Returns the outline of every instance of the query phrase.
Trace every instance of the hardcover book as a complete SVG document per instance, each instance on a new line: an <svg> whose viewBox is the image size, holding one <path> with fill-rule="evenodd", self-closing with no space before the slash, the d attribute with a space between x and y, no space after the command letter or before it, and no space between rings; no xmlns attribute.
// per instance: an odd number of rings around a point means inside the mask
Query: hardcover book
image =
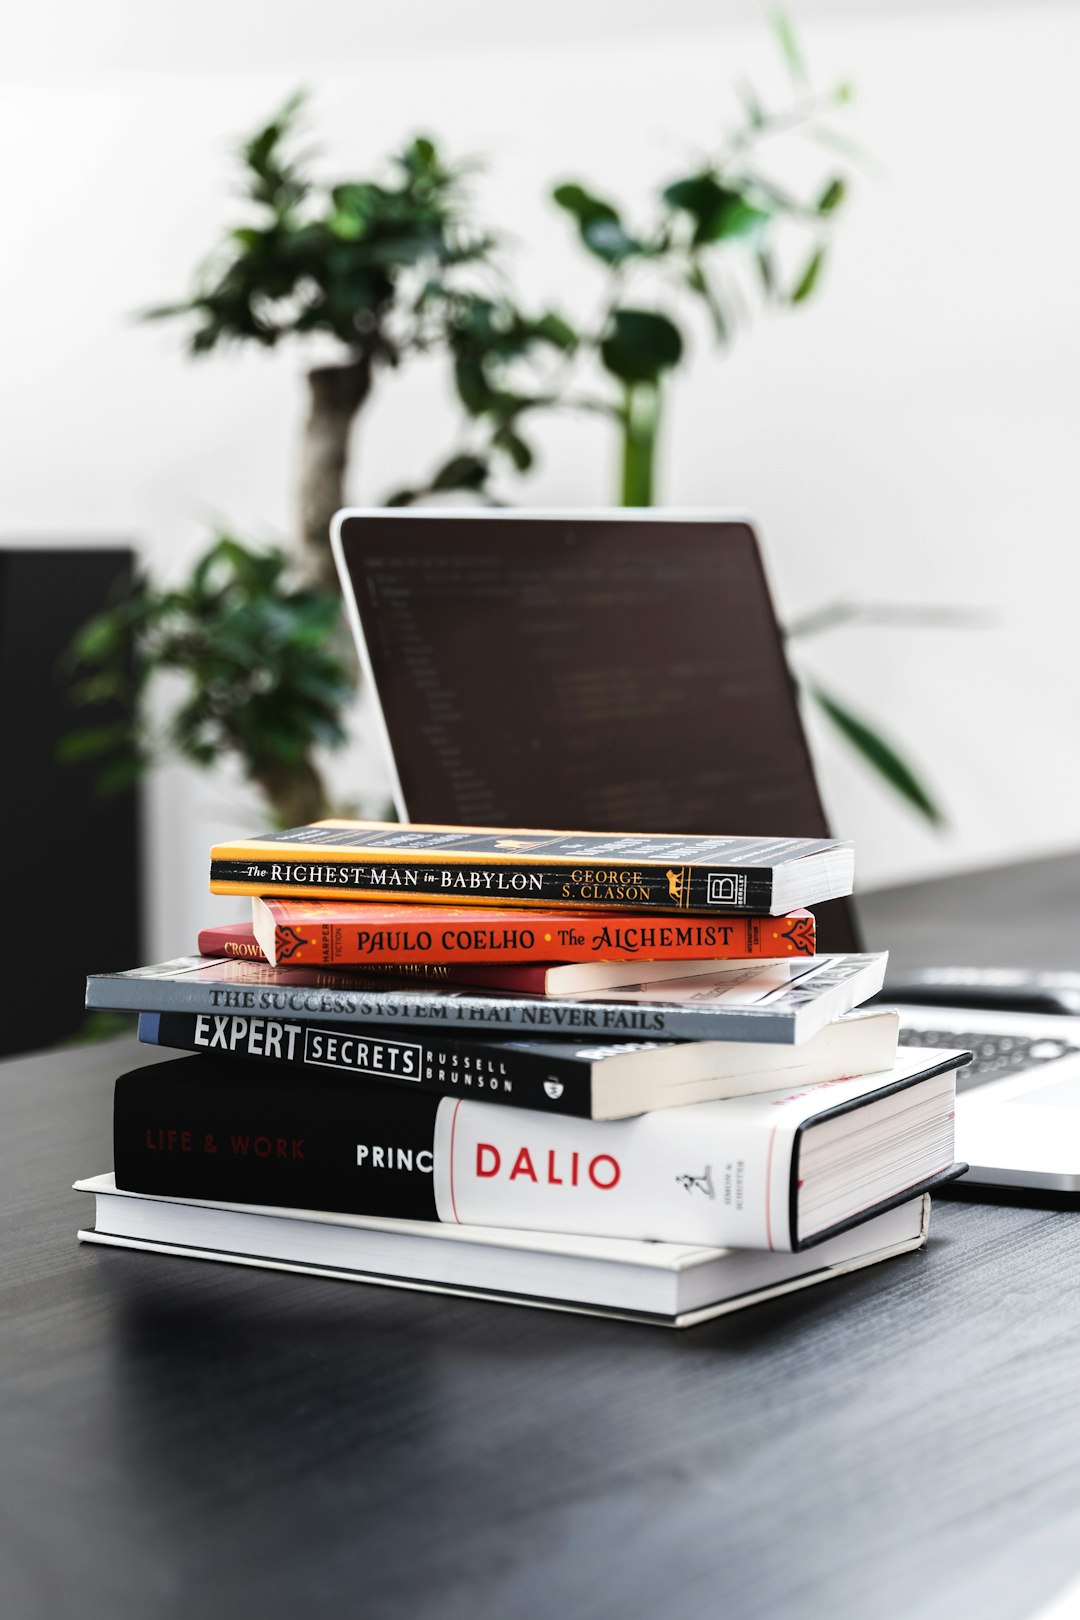
<svg viewBox="0 0 1080 1620"><path fill-rule="evenodd" d="M647 913L640 916L533 911L523 915L520 909L315 900L299 901L255 897L252 902L253 932L265 958L274 965L465 964L583 964L812 956L816 952L813 914L801 910L781 917L737 916L666 918Z"/></svg>
<svg viewBox="0 0 1080 1620"><path fill-rule="evenodd" d="M432 902L465 905L488 904L580 910L779 914L851 893L853 877L852 845L834 840L574 832L348 821L324 821L282 832L215 846L211 853L211 889L216 893Z"/></svg>
<svg viewBox="0 0 1080 1620"><path fill-rule="evenodd" d="M896 1012L879 1009L848 1014L798 1046L729 1042L628 1042L584 1046L568 1037L514 1041L503 1036L367 1026L359 1033L337 1024L230 1014L144 1013L139 1016L139 1039L148 1044L304 1066L316 1077L326 1070L401 1087L585 1118L608 1119L629 1117L649 1110L843 1078L890 1068L896 1056L898 1021Z"/></svg>
<svg viewBox="0 0 1080 1620"><path fill-rule="evenodd" d="M249 923L237 922L201 929L197 937L197 947L200 955L214 957L234 957L257 961L266 960Z"/></svg>
<svg viewBox="0 0 1080 1620"><path fill-rule="evenodd" d="M118 1188L156 1195L327 1210L379 1217L786 1251L810 1247L952 1176L955 1070L970 1054L901 1049L893 1068L872 1076L654 1112L627 1120L595 1122L398 1089L327 1074L299 1086L291 1074L264 1064L196 1055L137 1069L117 1079L114 1108L114 1172Z"/></svg>
<svg viewBox="0 0 1080 1620"><path fill-rule="evenodd" d="M447 984L426 984L340 969L276 968L250 961L187 957L156 965L87 977L87 1008L137 1011L284 1015L355 1024L420 1024L430 1028L587 1034L589 1038L759 1041L776 1044L801 1042L881 990L887 957L883 954L826 956L759 963L724 963L716 974L561 997L470 991Z"/></svg>
<svg viewBox="0 0 1080 1620"><path fill-rule="evenodd" d="M802 1254L766 1254L759 1252L368 1218L304 1210L146 1196L119 1190L111 1173L74 1183L95 1200L94 1226L77 1234L83 1242L371 1284L625 1319L680 1329L810 1286L923 1246L928 1235L929 1198L914 1199Z"/></svg>

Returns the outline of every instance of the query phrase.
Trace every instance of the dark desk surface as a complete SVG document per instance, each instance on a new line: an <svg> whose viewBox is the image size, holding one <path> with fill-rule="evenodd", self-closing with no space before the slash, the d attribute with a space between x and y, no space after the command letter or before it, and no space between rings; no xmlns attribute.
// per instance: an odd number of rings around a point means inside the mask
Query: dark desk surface
<svg viewBox="0 0 1080 1620"><path fill-rule="evenodd" d="M109 1166L110 1080L136 1056L129 1042L17 1060L0 1067L4 1266L0 1292L0 1609L6 1620L354 1616L369 1620L588 1620L696 1616L815 1620L942 1620L1028 1617L1080 1567L1080 1213L939 1201L928 1252L684 1333L79 1246L73 1235L90 1207L68 1184ZM864 909L872 943L884 943L893 919L909 964L958 955L966 929L1002 908L1036 963L1051 932L1071 938L1080 860L956 880L932 892L875 897ZM916 946L914 926L925 915L928 939Z"/></svg>

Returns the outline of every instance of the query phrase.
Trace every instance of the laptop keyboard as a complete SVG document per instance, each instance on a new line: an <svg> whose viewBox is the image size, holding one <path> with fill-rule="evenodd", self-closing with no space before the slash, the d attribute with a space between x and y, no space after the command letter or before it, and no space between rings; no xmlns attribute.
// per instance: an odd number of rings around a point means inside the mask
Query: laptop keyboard
<svg viewBox="0 0 1080 1620"><path fill-rule="evenodd" d="M958 1048L971 1050L974 1054L972 1062L957 1072L957 1091L962 1092L992 1080L997 1080L1078 1052L1080 1048L1065 1041L1044 1036L997 1035L979 1031L908 1029L900 1028L899 1044L906 1047Z"/></svg>

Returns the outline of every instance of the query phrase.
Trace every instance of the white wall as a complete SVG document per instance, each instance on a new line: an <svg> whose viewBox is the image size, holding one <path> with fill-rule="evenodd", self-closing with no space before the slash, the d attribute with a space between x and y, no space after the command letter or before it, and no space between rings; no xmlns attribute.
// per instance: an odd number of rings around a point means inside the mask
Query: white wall
<svg viewBox="0 0 1080 1620"><path fill-rule="evenodd" d="M836 825L857 840L863 885L1061 848L1077 842L1075 600L1080 579L1075 400L1080 348L1076 293L1079 12L1062 4L919 8L796 4L818 78L853 77L861 94L853 125L883 166L860 185L821 297L801 314L764 319L726 361L701 341L669 411L663 490L671 504L745 507L759 516L781 610L791 616L837 597L910 603L973 602L992 612L989 629L853 629L806 646L805 663L912 749L951 813L948 835L930 834L880 790L818 724L813 736ZM0 139L7 231L0 271L0 537L136 539L161 570L180 568L219 516L251 535L288 532L303 356L295 352L187 362L177 332L131 324L131 311L180 293L220 227L231 220L229 148L299 82L314 89L312 119L332 170L360 173L408 132L428 127L455 150L490 154L480 207L518 241L524 279L534 295L580 299L589 276L543 192L550 181L570 173L631 202L709 142L735 79L776 77L771 44L751 5L550 5L529 13L491 1L391 9L314 1L300 12L280 0L168 10L116 0L87 9L67 1L25 18L0 70ZM207 841L249 830L261 817L241 784L172 767L153 784L150 862L154 954L189 948L194 928L228 908L204 895ZM445 447L453 417L441 372L427 367L392 380L358 446L354 499L375 499ZM522 491L540 505L610 500L614 447L599 423L549 428L541 471ZM338 768L340 781L377 804L383 775L362 742Z"/></svg>

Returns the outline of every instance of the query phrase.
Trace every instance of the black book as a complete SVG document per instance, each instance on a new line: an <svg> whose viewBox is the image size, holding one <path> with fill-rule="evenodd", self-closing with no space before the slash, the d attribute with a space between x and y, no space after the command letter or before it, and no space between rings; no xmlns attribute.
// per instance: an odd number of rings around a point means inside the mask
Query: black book
<svg viewBox="0 0 1080 1620"><path fill-rule="evenodd" d="M808 1247L920 1193L957 1172L953 1160L954 1071L969 1054L910 1049L885 1074L662 1111L627 1120L600 1122L402 1090L328 1073L298 1081L294 1069L199 1055L132 1071L117 1080L113 1115L116 1187L154 1195L352 1213L376 1217L790 1251Z"/></svg>
<svg viewBox="0 0 1080 1620"><path fill-rule="evenodd" d="M250 1058L301 1067L316 1077L326 1070L414 1090L594 1119L624 1118L656 1109L888 1070L895 1060L899 1017L892 1010L874 1009L840 1018L800 1046L714 1041L587 1044L571 1039L514 1040L495 1035L446 1034L418 1025L411 1029L364 1026L361 1030L292 1018L271 1018L231 1014L143 1013L139 1019L139 1039L145 1043L239 1059Z"/></svg>
<svg viewBox="0 0 1080 1620"><path fill-rule="evenodd" d="M483 904L591 909L713 913L744 912L776 915L851 893L853 878L852 844L823 839L568 832L328 820L282 832L216 845L211 852L210 888L217 893Z"/></svg>

